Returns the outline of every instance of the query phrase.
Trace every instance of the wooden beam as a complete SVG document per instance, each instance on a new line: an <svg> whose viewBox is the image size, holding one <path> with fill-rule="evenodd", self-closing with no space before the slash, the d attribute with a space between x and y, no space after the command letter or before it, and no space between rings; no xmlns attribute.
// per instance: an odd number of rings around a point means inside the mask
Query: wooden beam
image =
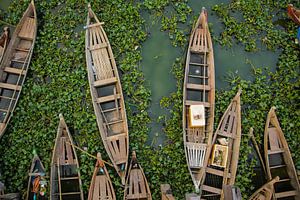
<svg viewBox="0 0 300 200"><path fill-rule="evenodd" d="M12 84L6 83L0 83L0 88L2 88L12 90L21 90L22 86Z"/></svg>

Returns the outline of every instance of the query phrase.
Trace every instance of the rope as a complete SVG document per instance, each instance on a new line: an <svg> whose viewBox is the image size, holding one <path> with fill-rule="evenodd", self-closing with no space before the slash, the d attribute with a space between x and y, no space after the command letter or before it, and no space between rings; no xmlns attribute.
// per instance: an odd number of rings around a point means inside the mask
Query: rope
<svg viewBox="0 0 300 200"><path fill-rule="evenodd" d="M70 144L70 145L84 153L93 158L99 160L99 158L91 154L86 151L75 145L70 143L71 142L66 141L66 143ZM110 166L112 167L114 166L110 163L101 159L101 161Z"/></svg>
<svg viewBox="0 0 300 200"><path fill-rule="evenodd" d="M13 27L17 27L16 26L6 22L2 20L0 20L0 23L8 25Z"/></svg>

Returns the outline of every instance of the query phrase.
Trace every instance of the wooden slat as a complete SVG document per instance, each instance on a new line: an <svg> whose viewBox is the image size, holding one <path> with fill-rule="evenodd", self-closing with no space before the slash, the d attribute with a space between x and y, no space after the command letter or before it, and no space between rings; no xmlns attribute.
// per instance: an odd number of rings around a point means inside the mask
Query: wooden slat
<svg viewBox="0 0 300 200"><path fill-rule="evenodd" d="M97 44L90 47L89 50L92 51L104 48L108 47L108 44L106 43L99 43L101 44Z"/></svg>
<svg viewBox="0 0 300 200"><path fill-rule="evenodd" d="M22 86L16 85L5 83L0 83L0 88L3 88L13 90L21 90Z"/></svg>
<svg viewBox="0 0 300 200"><path fill-rule="evenodd" d="M186 100L185 103L185 105L204 105L206 107L210 107L210 103L206 102L196 101Z"/></svg>
<svg viewBox="0 0 300 200"><path fill-rule="evenodd" d="M15 50L18 51L29 52L29 49L26 49L17 47Z"/></svg>
<svg viewBox="0 0 300 200"><path fill-rule="evenodd" d="M60 180L72 180L79 179L79 177L77 176L75 177L61 177Z"/></svg>
<svg viewBox="0 0 300 200"><path fill-rule="evenodd" d="M102 86L111 84L112 83L116 83L117 82L117 78L116 77L112 77L112 78L100 80L95 81L94 83L94 87Z"/></svg>
<svg viewBox="0 0 300 200"><path fill-rule="evenodd" d="M273 154L284 153L284 150L282 149L278 149L280 150L268 150L268 154L271 155Z"/></svg>
<svg viewBox="0 0 300 200"><path fill-rule="evenodd" d="M286 167L286 165L276 165L274 166L270 166L270 169L274 169L279 168Z"/></svg>
<svg viewBox="0 0 300 200"><path fill-rule="evenodd" d="M201 85L188 83L186 86L188 89L199 90L208 90L206 91L210 90L210 86L208 85Z"/></svg>
<svg viewBox="0 0 300 200"><path fill-rule="evenodd" d="M210 187L212 186L203 185L202 188L205 192L206 191L217 194L221 194L222 190L218 188Z"/></svg>
<svg viewBox="0 0 300 200"><path fill-rule="evenodd" d="M87 26L84 28L91 28L99 26L104 25L104 22L99 22L101 23L95 23Z"/></svg>
<svg viewBox="0 0 300 200"><path fill-rule="evenodd" d="M291 190L293 191L288 191L279 193L275 193L275 197L279 199L280 198L286 197L293 196L297 195L297 191L295 190Z"/></svg>
<svg viewBox="0 0 300 200"><path fill-rule="evenodd" d="M206 168L206 172L212 174L223 177L224 175L224 171L218 170L208 167ZM230 177L230 173L228 176Z"/></svg>
<svg viewBox="0 0 300 200"><path fill-rule="evenodd" d="M19 74L25 75L25 70L23 70L15 68L10 67L6 67L5 66L4 71L8 73Z"/></svg>
<svg viewBox="0 0 300 200"><path fill-rule="evenodd" d="M97 103L102 103L115 100L115 99L119 99L120 98L120 94L116 94L118 95L111 95L103 97L97 98Z"/></svg>

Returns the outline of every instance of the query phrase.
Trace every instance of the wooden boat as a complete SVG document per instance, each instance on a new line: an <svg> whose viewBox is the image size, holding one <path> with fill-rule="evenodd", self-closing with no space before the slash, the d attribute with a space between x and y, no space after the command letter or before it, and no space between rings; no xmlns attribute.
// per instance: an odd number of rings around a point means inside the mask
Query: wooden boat
<svg viewBox="0 0 300 200"><path fill-rule="evenodd" d="M18 100L25 80L30 62L32 55L34 44L36 39L37 27L37 16L35 8L34 2L32 1L23 15L13 34L5 52L3 56L1 65L0 66L0 107L1 105L0 114L0 137L3 135L9 122Z"/></svg>
<svg viewBox="0 0 300 200"><path fill-rule="evenodd" d="M0 37L0 63L1 63L3 55L6 49L9 42L9 29L8 27L4 27L4 29L2 35Z"/></svg>
<svg viewBox="0 0 300 200"><path fill-rule="evenodd" d="M171 188L169 184L161 184L161 193L162 195L161 200L175 200L174 196L173 196Z"/></svg>
<svg viewBox="0 0 300 200"><path fill-rule="evenodd" d="M278 199L287 199L291 200L295 199L300 199L300 186L297 178L297 174L295 168L287 142L282 131L278 120L275 111L275 107L272 107L269 111L265 127L264 138L264 150L266 166L268 181L279 175L280 179L275 185L275 191L273 196L273 200Z"/></svg>
<svg viewBox="0 0 300 200"><path fill-rule="evenodd" d="M249 200L271 200L273 196L274 188L274 184L278 182L279 181L279 177L277 176L270 181L257 190L257 191L250 196Z"/></svg>
<svg viewBox="0 0 300 200"><path fill-rule="evenodd" d="M94 171L90 187L89 192L88 200L97 200L101 199L110 200L116 200L116 197L112 183L108 172L103 161L102 160L101 155L99 152L97 155L98 160L96 161L96 165Z"/></svg>
<svg viewBox="0 0 300 200"><path fill-rule="evenodd" d="M132 154L132 159L129 168L125 186L124 199L125 200L152 200L152 198L149 186L143 170L139 164L137 160L135 151L133 151Z"/></svg>
<svg viewBox="0 0 300 200"><path fill-rule="evenodd" d="M42 200L47 199L45 196L46 188L45 171L45 169L41 161L36 153L35 152L33 159L29 173L28 187L27 192L26 200Z"/></svg>
<svg viewBox="0 0 300 200"><path fill-rule="evenodd" d="M73 141L70 133L68 128L62 115L60 113L60 119L55 145L53 151L51 166L50 187L50 200L65 200L69 199L76 200L84 200L83 196L82 185L80 177L79 165L77 155L73 145Z"/></svg>
<svg viewBox="0 0 300 200"><path fill-rule="evenodd" d="M116 64L110 44L102 26L104 23L99 21L89 4L86 31L86 57L88 76L90 86L90 90L93 102L94 111L96 116L98 126L103 143L108 154L118 174L122 180L123 185L125 182L125 174L127 169L128 161L129 142L127 120L123 95L117 68Z"/></svg>
<svg viewBox="0 0 300 200"><path fill-rule="evenodd" d="M185 152L188 166L196 190L198 193L200 183L204 174L204 170L203 166L205 166L208 160L208 155L207 151L210 146L213 133L214 115L215 93L214 63L212 42L207 21L207 13L205 9L203 9L191 34L186 60L183 94L183 124Z"/></svg>
<svg viewBox="0 0 300 200"><path fill-rule="evenodd" d="M240 98L241 90L239 90L233 99L223 115L220 121L215 133L212 142L213 146L210 150L210 159L208 164L205 170L205 179L204 184L201 185L202 194L201 195L201 199L224 199L224 194L223 190L225 185L234 185L238 162L239 152L241 137L241 113Z"/></svg>
<svg viewBox="0 0 300 200"><path fill-rule="evenodd" d="M287 7L288 15L296 24L300 26L300 9L296 9L292 4L288 4L288 9Z"/></svg>

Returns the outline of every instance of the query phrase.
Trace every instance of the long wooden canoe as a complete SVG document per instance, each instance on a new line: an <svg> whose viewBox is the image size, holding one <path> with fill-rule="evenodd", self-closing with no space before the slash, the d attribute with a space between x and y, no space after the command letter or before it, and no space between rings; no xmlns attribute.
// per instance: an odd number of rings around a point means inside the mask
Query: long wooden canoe
<svg viewBox="0 0 300 200"><path fill-rule="evenodd" d="M191 34L186 60L183 94L183 124L185 152L188 166L196 191L199 192L199 186L204 174L204 170L203 166L205 166L208 160L208 155L207 151L210 147L213 133L215 97L215 83L213 49L211 37L208 26L207 19L207 13L205 9L203 9Z"/></svg>
<svg viewBox="0 0 300 200"><path fill-rule="evenodd" d="M86 31L86 59L89 83L90 85L90 90L93 102L94 111L96 116L98 126L103 143L108 154L118 174L122 180L122 184L125 184L125 174L127 169L128 161L129 142L127 120L123 95L117 68L111 47L106 34L102 26L104 22L100 22L95 14L89 4Z"/></svg>
<svg viewBox="0 0 300 200"><path fill-rule="evenodd" d="M132 159L129 168L125 186L124 199L125 200L152 200L151 192L146 178L142 168L141 167L137 160L136 154L134 150L132 153Z"/></svg>
<svg viewBox="0 0 300 200"><path fill-rule="evenodd" d="M271 200L273 196L274 190L274 184L278 182L279 181L279 177L277 176L270 181L264 185L255 192L250 196L249 200Z"/></svg>
<svg viewBox="0 0 300 200"><path fill-rule="evenodd" d="M0 63L1 65L2 58L5 51L9 42L9 29L8 27L4 27L4 29L2 35L0 37Z"/></svg>
<svg viewBox="0 0 300 200"><path fill-rule="evenodd" d="M47 183L46 185L45 174L45 169L40 159L36 153L33 158L33 159L29 173L29 178L28 182L27 195L26 200L42 200L47 199L45 196L46 189Z"/></svg>
<svg viewBox="0 0 300 200"><path fill-rule="evenodd" d="M99 152L97 155L98 161L97 159L96 164L93 175L89 191L88 200L112 200L116 200L116 197L114 189L108 172L103 161L102 160L101 155Z"/></svg>
<svg viewBox="0 0 300 200"><path fill-rule="evenodd" d="M288 11L288 15L296 24L300 26L300 9L296 9L292 4L288 4L288 8L287 9Z"/></svg>
<svg viewBox="0 0 300 200"><path fill-rule="evenodd" d="M75 200L84 200L83 196L82 185L80 177L79 165L77 155L73 145L73 141L70 133L68 128L62 115L59 115L60 120L58 128L56 140L53 152L51 165L50 188L50 200L66 200L70 199Z"/></svg>
<svg viewBox="0 0 300 200"><path fill-rule="evenodd" d="M37 16L34 3L32 0L27 9L24 13L11 38L11 39L3 56L3 59L0 66L0 104L1 108L0 111L0 137L3 135L9 122L18 100L27 74L36 38L37 28Z"/></svg>
<svg viewBox="0 0 300 200"><path fill-rule="evenodd" d="M241 138L241 113L240 98L241 90L239 90L233 99L223 115L220 121L213 138L212 143L213 145L210 151L210 160L205 170L205 180L203 185L201 185L202 192L201 199L224 199L224 194L223 189L225 185L234 185L237 169L239 155L239 151Z"/></svg>
<svg viewBox="0 0 300 200"><path fill-rule="evenodd" d="M273 196L273 200L278 199L283 199L296 200L300 199L300 186L297 178L297 174L295 168L287 142L282 131L278 120L275 111L275 107L272 107L269 111L265 127L264 138L264 150L267 173L268 181L279 175L280 179L275 185L275 191Z"/></svg>
<svg viewBox="0 0 300 200"><path fill-rule="evenodd" d="M169 184L161 184L161 193L162 197L161 195L161 200L175 200L174 196L173 196L171 188Z"/></svg>

